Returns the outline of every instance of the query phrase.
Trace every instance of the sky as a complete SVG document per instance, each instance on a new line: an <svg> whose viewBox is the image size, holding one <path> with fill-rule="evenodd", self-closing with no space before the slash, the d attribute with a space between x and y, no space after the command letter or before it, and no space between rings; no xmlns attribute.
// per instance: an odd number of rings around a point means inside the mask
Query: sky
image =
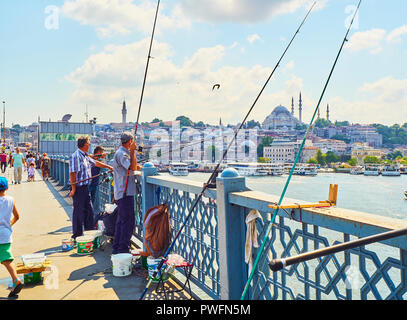
<svg viewBox="0 0 407 320"><path fill-rule="evenodd" d="M87 105L89 118L96 117L98 123L121 122L122 103L125 98L128 109L127 121L136 121L157 1L143 0L1 0L0 8L0 101L5 101L7 126L14 124L28 125L40 119L58 121L66 114L72 114L72 122L84 122ZM182 115L211 124L241 122L313 2L308 0L161 0L140 118L143 123L157 118L168 121ZM407 123L407 23L405 19L407 4L406 0L364 0L321 104L321 116L325 117L327 103L330 107L330 120L347 121L364 124L379 123L388 125ZM358 1L344 0L319 0L258 102L249 118L261 122L280 104L291 110L291 98L295 99L295 114L298 118L298 99L301 91L303 99L303 121L309 123ZM220 84L220 88L212 90L214 84Z"/></svg>

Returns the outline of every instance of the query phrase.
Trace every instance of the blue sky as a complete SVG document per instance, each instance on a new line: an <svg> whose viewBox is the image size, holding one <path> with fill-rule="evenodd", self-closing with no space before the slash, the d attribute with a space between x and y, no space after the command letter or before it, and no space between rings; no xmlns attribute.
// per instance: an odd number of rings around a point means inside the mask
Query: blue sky
<svg viewBox="0 0 407 320"><path fill-rule="evenodd" d="M0 99L6 101L7 125L13 123L28 124L37 120L38 116L43 120L60 120L65 113L73 114L72 121L84 121L86 104L91 117L97 117L99 123L121 122L121 103L125 96L129 110L128 119L135 122L156 1L108 0L21 0L17 1L3 0L0 4ZM170 121L180 114L189 116L192 120L216 124L221 116L225 123L237 123L243 118L311 4L309 0L236 0L222 3L214 0L162 0L156 35L141 115L141 121L150 121L155 117ZM407 122L407 81L406 68L407 42L406 1L394 0L390 3L377 0L365 0L361 6L357 22L350 35L348 43L341 56L322 105L321 114L324 116L327 102L331 107L331 120L348 120L354 123L379 123L390 124ZM308 123L346 31L345 23L358 1L338 0L318 0L318 8L313 11L257 105L250 118L262 121L279 103L290 108L291 96L295 97L297 110L299 91L304 97L304 119ZM221 83L221 89L213 92L213 83Z"/></svg>

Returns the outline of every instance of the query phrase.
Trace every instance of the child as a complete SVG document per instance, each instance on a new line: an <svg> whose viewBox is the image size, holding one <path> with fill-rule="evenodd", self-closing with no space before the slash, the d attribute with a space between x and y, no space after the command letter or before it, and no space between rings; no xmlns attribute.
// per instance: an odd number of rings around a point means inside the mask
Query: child
<svg viewBox="0 0 407 320"><path fill-rule="evenodd" d="M8 182L6 178L0 176L0 263L5 266L11 277L13 282L13 287L8 297L16 297L23 287L23 283L18 279L17 275L16 270L12 262L14 259L11 253L12 231L12 226L16 223L19 218L19 214L16 207L14 203L14 199L10 196L6 196L5 193L8 189Z"/></svg>
<svg viewBox="0 0 407 320"><path fill-rule="evenodd" d="M35 166L34 162L31 162L28 169L28 182L33 181L34 181L35 177Z"/></svg>

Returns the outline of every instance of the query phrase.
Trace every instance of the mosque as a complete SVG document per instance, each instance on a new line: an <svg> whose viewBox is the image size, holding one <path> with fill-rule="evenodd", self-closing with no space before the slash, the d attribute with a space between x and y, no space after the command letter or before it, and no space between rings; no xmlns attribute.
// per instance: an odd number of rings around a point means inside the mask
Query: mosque
<svg viewBox="0 0 407 320"><path fill-rule="evenodd" d="M285 107L280 105L276 107L273 111L264 121L261 127L266 130L291 130L295 129L297 125L303 124L302 119L302 98L300 92L299 105L299 116L297 119L294 115L294 98L292 98L292 105L291 112Z"/></svg>

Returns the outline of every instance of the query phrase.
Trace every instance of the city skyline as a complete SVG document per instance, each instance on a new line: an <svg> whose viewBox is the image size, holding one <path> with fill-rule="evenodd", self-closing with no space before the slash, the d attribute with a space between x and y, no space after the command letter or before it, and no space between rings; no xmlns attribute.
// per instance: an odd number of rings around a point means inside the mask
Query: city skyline
<svg viewBox="0 0 407 320"><path fill-rule="evenodd" d="M126 97L127 121L135 122L156 1L109 0L104 2L93 0L59 0L51 2L42 1L1 1L0 8L2 47L0 51L2 75L0 81L0 99L6 102L6 126L16 123L27 125L38 120L59 120L66 112L73 115L72 122L84 122L86 104L90 118L96 117L98 123L121 122L122 97ZM182 114L194 121L216 124L220 118L226 123L239 123L248 109L311 3L304 0L274 1L254 1L236 0L227 5L220 5L208 0L193 3L189 0L162 1L157 24L157 31L140 120L147 123L155 118L171 120ZM402 68L407 52L407 26L401 13L407 10L407 4L400 0L390 9L379 0L363 1L357 20L321 107L321 115L325 115L325 108L329 103L331 120L365 124L379 123L388 125L405 123L407 118L407 80ZM298 111L298 92L303 92L303 122L309 122L335 54L346 31L346 24L357 1L338 1L326 0L318 3L259 102L250 118L262 122L278 104L290 109L293 95ZM214 83L220 83L220 89L212 90Z"/></svg>

